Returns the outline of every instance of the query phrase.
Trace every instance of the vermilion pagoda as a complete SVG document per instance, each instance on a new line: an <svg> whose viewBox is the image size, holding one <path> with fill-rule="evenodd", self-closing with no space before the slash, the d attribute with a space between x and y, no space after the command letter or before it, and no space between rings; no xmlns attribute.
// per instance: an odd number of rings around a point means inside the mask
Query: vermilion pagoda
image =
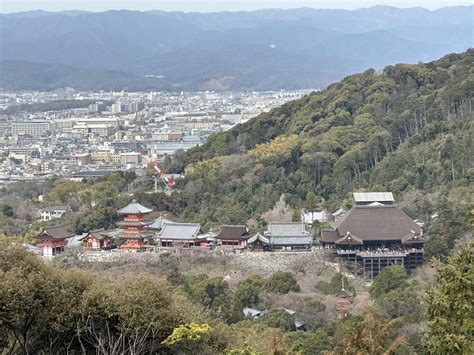
<svg viewBox="0 0 474 355"><path fill-rule="evenodd" d="M121 249L132 250L140 250L145 248L145 239L153 235L151 233L146 231L145 228L150 222L145 222L144 217L152 211L152 210L134 201L133 202L119 210L116 212L122 217L122 221L117 223L117 225L122 231L118 236L123 242L120 247Z"/></svg>

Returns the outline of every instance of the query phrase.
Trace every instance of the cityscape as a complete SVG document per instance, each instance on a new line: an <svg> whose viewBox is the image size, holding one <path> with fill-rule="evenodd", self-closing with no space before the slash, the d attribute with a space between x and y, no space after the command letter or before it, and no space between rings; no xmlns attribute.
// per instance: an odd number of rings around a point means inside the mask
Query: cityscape
<svg viewBox="0 0 474 355"><path fill-rule="evenodd" d="M226 131L239 124L244 123L253 117L308 94L311 90L252 92L123 92L81 92L71 89L63 89L50 92L0 92L0 183L22 180L43 179L54 175L68 179L79 179L103 176L115 171L144 171L152 161L161 162L179 150L184 151L203 144L211 134Z"/></svg>

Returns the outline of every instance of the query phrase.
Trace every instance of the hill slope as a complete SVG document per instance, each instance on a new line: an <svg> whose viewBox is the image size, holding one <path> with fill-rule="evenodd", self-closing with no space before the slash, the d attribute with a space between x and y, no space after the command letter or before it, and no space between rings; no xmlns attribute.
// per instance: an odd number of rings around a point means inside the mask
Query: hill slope
<svg viewBox="0 0 474 355"><path fill-rule="evenodd" d="M166 90L171 86L170 82L165 80L114 70L93 69L72 67L60 64L36 63L12 60L0 61L0 89L11 90L53 90L58 88L71 87L80 90L127 90L131 91L150 90Z"/></svg>
<svg viewBox="0 0 474 355"><path fill-rule="evenodd" d="M461 54L450 54L436 61L425 64L387 66L381 75L372 70L350 76L320 92L316 92L259 116L226 132L214 135L202 146L189 151L185 157L167 162L167 170L183 170L186 165L187 174L180 193L174 196L174 208L187 219L203 222L207 225L241 223L270 209L284 192L291 207L302 206L310 190L325 199L329 208L336 208L356 189L389 190L394 192L399 199L418 198L417 191L424 195L418 203L429 195L464 196L458 200L460 211L471 202L467 191L472 192L474 145L473 139L474 49Z"/></svg>

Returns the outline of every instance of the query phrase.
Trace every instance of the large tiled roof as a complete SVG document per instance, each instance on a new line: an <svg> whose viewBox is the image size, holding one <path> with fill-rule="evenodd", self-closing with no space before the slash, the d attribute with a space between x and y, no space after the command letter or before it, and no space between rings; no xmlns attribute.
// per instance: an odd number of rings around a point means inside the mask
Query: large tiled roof
<svg viewBox="0 0 474 355"><path fill-rule="evenodd" d="M152 212L153 210L146 207L136 202L133 202L128 205L117 211L118 214L144 214Z"/></svg>
<svg viewBox="0 0 474 355"><path fill-rule="evenodd" d="M45 227L42 233L37 236L36 235L36 239L45 240L52 240L50 239L61 240L66 239L74 236L74 234L67 231L65 227L61 225L57 226Z"/></svg>
<svg viewBox="0 0 474 355"><path fill-rule="evenodd" d="M322 229L321 232L321 241L323 242L332 243L336 241L340 236L338 232L335 230L326 229Z"/></svg>
<svg viewBox="0 0 474 355"><path fill-rule="evenodd" d="M120 221L115 224L119 227L143 227L148 225L152 222L142 221Z"/></svg>
<svg viewBox="0 0 474 355"><path fill-rule="evenodd" d="M250 238L250 235L246 226L244 225L224 225L221 230L219 234L215 237L218 239L231 240L235 240L246 239Z"/></svg>
<svg viewBox="0 0 474 355"><path fill-rule="evenodd" d="M309 234L306 230L303 223L297 222L290 222L286 223L269 223L268 228L265 234L275 237L286 237L301 236L305 236Z"/></svg>
<svg viewBox="0 0 474 355"><path fill-rule="evenodd" d="M200 224L190 223L165 223L162 229L158 234L158 238L163 239L189 240L196 239L199 234L201 230Z"/></svg>
<svg viewBox="0 0 474 355"><path fill-rule="evenodd" d="M117 238L120 239L142 239L146 238L154 236L152 235L154 234L150 232L138 233L129 233L124 232L117 234Z"/></svg>
<svg viewBox="0 0 474 355"><path fill-rule="evenodd" d="M270 240L271 244L278 245L283 245L287 246L296 245L311 245L313 242L312 235L308 234L304 235L296 236L270 236Z"/></svg>
<svg viewBox="0 0 474 355"><path fill-rule="evenodd" d="M359 237L364 241L391 240L401 240L411 233L417 234L421 234L421 229L411 218L395 205L386 205L382 206L356 206L346 215L334 224L334 226L340 236L345 236L348 232Z"/></svg>

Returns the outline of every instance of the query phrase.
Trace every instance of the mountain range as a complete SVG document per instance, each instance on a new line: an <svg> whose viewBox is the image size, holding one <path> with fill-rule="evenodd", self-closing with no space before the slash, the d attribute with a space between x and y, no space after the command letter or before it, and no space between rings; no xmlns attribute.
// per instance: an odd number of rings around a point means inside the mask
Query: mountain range
<svg viewBox="0 0 474 355"><path fill-rule="evenodd" d="M411 63L431 60L449 52L462 51L474 46L473 6L447 7L433 11L420 8L401 9L385 6L376 6L370 8L355 10L321 10L305 8L287 10L273 9L244 12L193 13L152 11L143 12L122 10L97 13L77 11L55 12L33 11L0 15L1 88L17 90L28 89L41 89L46 90L67 86L83 89L172 90L221 90L244 89L266 90L273 89L320 88L353 72L370 68L381 69L386 65L400 62Z"/></svg>

